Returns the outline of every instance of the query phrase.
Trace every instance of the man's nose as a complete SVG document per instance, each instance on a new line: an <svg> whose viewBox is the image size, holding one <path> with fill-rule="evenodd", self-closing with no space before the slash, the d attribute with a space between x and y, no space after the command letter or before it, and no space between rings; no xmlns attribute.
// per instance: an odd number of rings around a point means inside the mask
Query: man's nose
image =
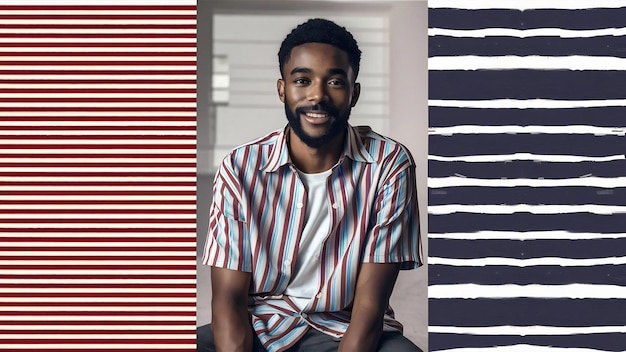
<svg viewBox="0 0 626 352"><path fill-rule="evenodd" d="M307 100L313 103L314 104L327 101L328 97L326 89L326 85L322 83L312 83L309 87L308 91L307 92Z"/></svg>

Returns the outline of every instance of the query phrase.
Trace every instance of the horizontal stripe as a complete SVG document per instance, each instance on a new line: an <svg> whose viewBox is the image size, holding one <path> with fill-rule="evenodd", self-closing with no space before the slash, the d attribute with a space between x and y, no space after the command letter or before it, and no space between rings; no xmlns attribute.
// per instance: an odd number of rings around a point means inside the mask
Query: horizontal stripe
<svg viewBox="0 0 626 352"><path fill-rule="evenodd" d="M576 186L605 188L626 187L626 177L604 178L590 176L588 177L572 179L550 180L522 179L514 179L502 180L494 179L490 180L484 179L475 179L463 177L428 178L428 188L434 188L468 186L507 187L517 187L521 186L534 187L545 187Z"/></svg>
<svg viewBox="0 0 626 352"><path fill-rule="evenodd" d="M29 307L16 307L12 306L5 309L17 312L31 312L35 313L56 312L65 312L67 315L75 312L81 312L86 314L91 313L95 315L99 313L112 312L124 313L125 312L170 312L170 313L179 311L182 312L195 312L196 308L193 306L185 307L160 305L162 306L146 306L142 307L120 306L80 306L76 307L72 306L47 306L43 307L39 306Z"/></svg>
<svg viewBox="0 0 626 352"><path fill-rule="evenodd" d="M626 298L626 287L611 285L593 285L579 284L557 285L488 285L461 284L457 285L432 285L428 287L428 296L430 299L449 298L461 298L465 299L486 298L516 298L520 297L537 298L560 298L583 299L591 298L596 299L621 299Z"/></svg>
<svg viewBox="0 0 626 352"><path fill-rule="evenodd" d="M482 267L487 265L494 266L512 266L521 267L554 265L565 266L584 266L607 265L622 265L626 264L626 257L613 257L603 258L581 259L562 258L551 256L552 257L540 258L518 259L512 258L490 257L475 259L465 259L443 258L434 256L429 256L429 265L439 265L437 264L456 266L478 266Z"/></svg>
<svg viewBox="0 0 626 352"><path fill-rule="evenodd" d="M76 34L124 34L129 35L134 34L139 36L140 38L142 34L163 34L167 36L174 34L191 34L195 35L196 31L192 28L169 28L165 25L160 28L119 28L122 26L116 26L97 28L32 28L19 28L22 26L14 25L10 27L0 27L0 35L7 33L10 34L51 34L61 36Z"/></svg>
<svg viewBox="0 0 626 352"><path fill-rule="evenodd" d="M488 57L469 55L460 55L452 57L429 57L428 62L429 70L502 70L506 69L511 70L525 69L560 70L598 70L611 71L615 70L620 71L626 69L626 58L608 57L578 56L576 55L553 57L532 55L524 56L512 56L514 55Z"/></svg>
<svg viewBox="0 0 626 352"><path fill-rule="evenodd" d="M10 242L7 241L5 249L16 247L29 248L33 250L54 250L53 247L61 247L65 250L77 250L73 247L80 247L80 249L88 249L92 247L102 248L102 250L111 250L120 247L119 250L127 250L136 247L142 248L148 251L158 248L170 250L174 247L190 247L195 248L196 242L184 241L183 239L173 238L169 241L165 242L141 240L130 238L126 239L122 242L113 242L120 239L92 238L88 238L78 241L72 238L56 238L55 242L51 242L49 238L45 238L34 237L32 242L25 241L21 243L18 238L8 237L0 237L4 240L10 239Z"/></svg>
<svg viewBox="0 0 626 352"><path fill-rule="evenodd" d="M471 108L497 109L501 108L508 109L514 108L519 109L546 109L550 108L557 109L581 108L600 107L622 107L626 106L626 99L590 100L561 100L539 99L529 99L525 100L507 99L479 100L428 100L429 106L446 107Z"/></svg>
<svg viewBox="0 0 626 352"><path fill-rule="evenodd" d="M197 75L184 72L175 72L169 73L161 71L152 75L145 73L145 71L134 71L123 72L120 70L109 70L109 72L90 71L78 72L72 71L64 74L61 70L52 70L39 73L31 72L26 72L20 73L16 71L6 70L2 75L8 79L28 79L32 81L37 80L83 80L96 81L109 80L107 81L118 80L121 84L128 80L144 80L148 79L164 81L170 80L174 81L187 80L195 80Z"/></svg>
<svg viewBox="0 0 626 352"><path fill-rule="evenodd" d="M430 325L435 326L479 327L508 325L513 326L532 326L537 325L559 327L579 327L588 328L594 326L606 326L623 327L624 319L621 308L626 303L625 299L561 299L525 298L493 299L479 298L470 300L456 299L429 299L430 309L441 313L435 316L429 315Z"/></svg>
<svg viewBox="0 0 626 352"><path fill-rule="evenodd" d="M617 123L626 112L626 107L598 107L594 108L546 109L491 109L469 108L441 107L430 106L429 111L429 127L448 127L469 124L488 126L517 125L543 125L547 126L588 125L600 127L616 127ZM430 82L433 86L437 82ZM543 72L550 75L549 71Z"/></svg>
<svg viewBox="0 0 626 352"><path fill-rule="evenodd" d="M523 240L509 240L487 239L480 240L460 239L441 239L429 238L429 256L434 257L443 257L457 260L461 263L464 258L486 258L496 256L500 257L527 260L532 259L541 259L547 262L551 260L584 259L586 263L596 260L600 263L611 257L615 264L626 261L623 250L626 246L626 239L595 239L591 240L577 239L567 239L563 240L557 239L533 240L529 241ZM502 258L493 258L494 261ZM581 261L581 266L585 265Z"/></svg>
<svg viewBox="0 0 626 352"><path fill-rule="evenodd" d="M486 239L492 239L496 240L500 239L517 240L529 240L552 239L582 240L589 239L626 238L626 233L585 233L562 231L530 231L526 232L508 231L477 231L479 232L465 233L454 233L450 232L446 233L440 233L428 232L428 238L439 239L473 239L477 240Z"/></svg>
<svg viewBox="0 0 626 352"><path fill-rule="evenodd" d="M34 232L47 230L48 229L79 229L83 230L87 229L108 228L124 228L126 229L141 228L147 227L152 224L158 224L159 228L171 230L172 229L184 229L195 230L195 225L185 219L186 223L178 223L173 220L166 220L156 221L145 219L137 219L135 223L131 220L113 223L109 218L108 222L95 222L84 220L80 222L70 222L68 219L63 222L45 222L41 221L34 225L34 221L30 220L25 221L22 223L11 222L11 227L17 229L28 229ZM0 222L5 228L7 222Z"/></svg>
<svg viewBox="0 0 626 352"><path fill-rule="evenodd" d="M626 213L626 207L622 206L596 205L534 205L524 204L502 205L493 205L487 204L473 205L448 204L444 205L429 206L428 209L429 214L442 215L462 212L467 213L502 214L511 214L521 212L525 212L533 214L554 214L577 213L589 213L605 215L609 215L615 213Z"/></svg>
<svg viewBox="0 0 626 352"><path fill-rule="evenodd" d="M625 280L626 265L613 265L573 266L548 265L520 267L501 265L503 266L487 266L481 267L473 266L459 266L429 263L429 285L470 283L484 285L500 285L513 283L523 285L533 284L552 285L569 284L579 282L583 282L587 284L618 285Z"/></svg>
<svg viewBox="0 0 626 352"><path fill-rule="evenodd" d="M477 100L503 98L524 99L540 98L557 100L561 99L569 100L618 99L625 97L621 92L626 88L626 71L607 71L533 70L465 70L461 71L453 70L429 71L429 99L443 100L447 99L470 100ZM473 82L482 82L477 85Z"/></svg>
<svg viewBox="0 0 626 352"><path fill-rule="evenodd" d="M464 38L440 36L431 36L429 40L429 57L473 56L486 57L506 57L508 61L512 58L525 57L526 61L513 61L521 68L542 68L538 66L525 66L528 65L562 65L567 63L575 66L560 66L572 69L589 69L602 70L611 69L624 70L623 63L620 67L619 62L626 58L626 54L620 48L621 37L609 36L582 38L539 37L519 38L503 36L480 38ZM588 60L593 57L600 57L604 61L611 64L610 69L597 65L594 68ZM583 62L568 62L558 63L562 59L569 56L580 56ZM548 62L549 58L558 62ZM538 61L540 56L543 61Z"/></svg>
<svg viewBox="0 0 626 352"><path fill-rule="evenodd" d="M57 204L45 206L44 205L28 204L0 204L0 209L5 210L12 210L11 213L28 213L26 212L38 213L42 212L61 213L71 210L71 211L84 210L84 213L96 213L100 210L103 213L109 213L113 211L125 212L131 210L161 210L180 211L182 210L195 211L197 207L193 204L176 204L178 205L164 204L145 205L137 204L120 204L116 205L104 204L77 204L73 205L65 204Z"/></svg>
<svg viewBox="0 0 626 352"><path fill-rule="evenodd" d="M523 204L546 205L564 204L579 205L604 205L623 206L626 193L626 188L607 189L588 187L446 187L429 190L428 206L455 204L468 204L472 205L487 204ZM436 173L432 168L429 172Z"/></svg>
<svg viewBox="0 0 626 352"><path fill-rule="evenodd" d="M591 174L597 177L618 177L623 175L623 171L626 164L626 160L621 160L610 162L551 162L519 161L497 162L470 162L460 161L454 162L429 160L428 165L429 177L443 177L457 175L462 175L474 178L515 178L522 174L528 178L542 178L546 179L563 178L573 178L587 176ZM587 203L589 201L579 201L577 204ZM484 199L482 203L493 203ZM512 199L512 203L519 202ZM440 194L450 193L446 191ZM464 201L470 200L470 197Z"/></svg>
<svg viewBox="0 0 626 352"><path fill-rule="evenodd" d="M619 342L625 338L624 334L618 333L611 333L557 336L552 335L544 336L523 336L504 334L497 336L466 335L431 333L429 336L429 347L433 351L453 351L457 352L474 351L552 351L601 352L608 351L619 352L623 351L623 345Z"/></svg>
<svg viewBox="0 0 626 352"><path fill-rule="evenodd" d="M104 338L113 340L126 339L154 339L158 340L163 339L196 339L196 333L190 334L128 334L120 335L107 333L89 334L82 334L78 336L71 333L67 334L39 334L27 337L33 340L48 339L52 342L58 339L74 339L78 338L85 339L102 339ZM24 335L20 334L0 334L0 340L7 339L15 339L24 338Z"/></svg>
<svg viewBox="0 0 626 352"><path fill-rule="evenodd" d="M107 343L103 344L102 342L92 343L78 340L78 341L59 343L45 343L46 351L55 351L55 352L71 350L83 350L87 349L94 352L100 352L112 350L119 350L126 351L130 348L134 351L148 352L154 350L165 350L171 352L191 351L193 347L196 348L196 343L148 343L145 341L137 342L129 341L122 343ZM42 351L42 344L26 343L22 343L23 339L20 339L20 344L12 343L7 344L0 342L0 348L10 348L16 351Z"/></svg>
<svg viewBox="0 0 626 352"><path fill-rule="evenodd" d="M457 134L459 135L445 136L433 135L429 136L429 150L437 155L460 156L479 154L511 154L521 152L536 154L544 154L603 157L623 154L624 150L620 147L624 136L606 135L600 136L594 135L548 134L526 134L522 135L512 134L488 134L484 135L468 134Z"/></svg>
<svg viewBox="0 0 626 352"><path fill-rule="evenodd" d="M106 53L110 54L119 52L124 53L129 52L130 48L123 46L117 47L111 46L109 47L95 46L81 46L79 51L76 47L71 46L67 47L53 46L46 47L44 46L35 46L31 47L25 46L13 46L11 49L5 48L0 49L0 53L38 53L45 52L47 56L56 53L80 53L80 55L85 55L88 53ZM152 47L142 46L132 48L132 52L143 53L150 53L158 52L160 56L164 53L196 53L196 46L190 46ZM81 23L78 19L73 21L67 21L64 23L75 25ZM150 24L139 20L138 25L148 25ZM94 21L87 21L82 23L97 25ZM50 22L50 24L55 25L63 24L63 22ZM188 21L186 24L195 26L195 22ZM109 21L103 21L101 25L111 24ZM28 21L29 25L37 21ZM2 22L10 22L8 19Z"/></svg>
<svg viewBox="0 0 626 352"><path fill-rule="evenodd" d="M626 15L626 5L617 1L611 1L612 6L619 6L615 8L595 8L583 11L559 9L543 9L519 11L508 9L499 9L501 3L494 1L492 7L477 11L460 8L449 9L445 8L437 8L429 3L428 18L428 23L431 28L466 29L509 28L524 30L536 28L556 28L578 30L589 30L611 28L622 28L624 24L623 19ZM556 4L549 3L549 6L563 6L560 2Z"/></svg>
<svg viewBox="0 0 626 352"><path fill-rule="evenodd" d="M127 257L132 256L140 259L144 256L183 256L196 255L195 251L175 251L171 250L153 251L148 250L136 251L124 251L118 250L113 251L99 250L93 251L83 250L77 252L68 250L64 251L60 250L48 251L42 250L38 251L36 248L27 251L17 250L15 248L9 251L0 251L0 257L5 259L13 257L34 256L38 256L44 259L47 257L69 257L78 256L82 257L91 255L96 256L110 256L111 260L117 257Z"/></svg>
<svg viewBox="0 0 626 352"><path fill-rule="evenodd" d="M135 265L148 265L156 268L171 265L196 265L195 261L186 259L184 260L164 260L156 262L148 260L122 257L119 258L113 257L108 260L98 260L97 264L102 265L124 265L127 267L131 267ZM21 260L16 259L7 260L0 259L0 265L31 265L35 266L62 265L72 265L81 266L85 265L96 264L94 261L84 260L53 259ZM125 264L121 262L122 260Z"/></svg>
<svg viewBox="0 0 626 352"><path fill-rule="evenodd" d="M538 28L528 29L500 28L490 28L467 30L460 30L440 28L428 28L428 36L443 36L463 38L505 37L507 36L520 38L539 37L579 38L586 38L602 36L626 36L626 28L605 28L585 30L573 30L558 28Z"/></svg>
<svg viewBox="0 0 626 352"><path fill-rule="evenodd" d="M3 6L2 11L2 15L8 18L14 15L24 16L29 17L42 15L63 17L69 15L86 15L86 17L93 15L129 15L136 16L141 15L147 17L154 15L166 15L170 16L185 15L196 15L196 9L179 9L175 8L167 9L156 9L126 8L108 8L96 7L92 9L82 9L63 7L55 7L51 6L44 9L34 7L29 9L28 7L16 8L7 7Z"/></svg>
<svg viewBox="0 0 626 352"><path fill-rule="evenodd" d="M614 233L624 233L625 214L602 215L586 214L554 214L548 215L520 213L509 215L496 215L461 213L446 215L429 215L428 220L430 231L439 233L450 232L468 232L489 230L512 231L538 231L557 230L575 232Z"/></svg>
<svg viewBox="0 0 626 352"><path fill-rule="evenodd" d="M91 302L100 303L104 302L123 303L144 303L148 302L164 304L171 302L177 302L196 303L196 297L184 297L178 294L173 297L164 297L161 295L156 295L152 297L144 293L140 297L133 296L108 294L105 296L98 296L94 294L89 294L82 296L75 294L68 294L64 296L55 296L49 293L45 296L41 297L30 295L27 296L23 295L12 297L5 296L1 298L0 302L18 303L22 304L26 303L41 302L45 303L56 302L81 303ZM123 321L116 324L126 324L131 321ZM96 323L100 323L99 318ZM0 319L0 326L2 322Z"/></svg>
<svg viewBox="0 0 626 352"><path fill-rule="evenodd" d="M622 154L619 154L607 156L600 156L596 157L590 156L560 155L545 155L529 153L512 153L514 154L502 155L479 155L457 156L452 157L450 156L428 155L428 159L436 161L447 162L458 162L479 163L492 162L515 161L519 160L526 161L570 163L595 162L602 162L621 161L626 160L626 155Z"/></svg>
<svg viewBox="0 0 626 352"><path fill-rule="evenodd" d="M564 335L587 334L610 333L626 333L626 326L602 326L580 327L565 327L543 326L536 325L532 326L500 326L478 327L464 327L434 326L430 325L428 328L428 332L441 333L463 334L484 335L518 335L522 336L535 335Z"/></svg>
<svg viewBox="0 0 626 352"><path fill-rule="evenodd" d="M492 126L469 125L458 125L460 126L449 127L429 128L428 135L443 135L466 134L582 134L605 135L610 135L625 136L626 129L617 127L600 127L579 125L561 126Z"/></svg>
<svg viewBox="0 0 626 352"><path fill-rule="evenodd" d="M136 294L151 293L195 293L195 288L90 288L74 287L70 289L66 288L14 288L0 287L0 292L5 293L19 293L26 296L30 293L65 293L69 294L78 293L105 293L113 295L117 293L132 293ZM26 316L19 317L15 317L12 319L23 320L29 318ZM55 318L54 316L47 316L48 319ZM140 317L144 319L148 317Z"/></svg>
<svg viewBox="0 0 626 352"><path fill-rule="evenodd" d="M470 3L463 0L431 0L428 4L429 8L444 8L467 9L511 9L518 10L541 9L568 9L572 10L583 9L606 8L618 8L626 6L623 2L611 0L580 0L564 3L560 2L552 3L547 3L541 0L526 0L521 3L516 0L475 0Z"/></svg>

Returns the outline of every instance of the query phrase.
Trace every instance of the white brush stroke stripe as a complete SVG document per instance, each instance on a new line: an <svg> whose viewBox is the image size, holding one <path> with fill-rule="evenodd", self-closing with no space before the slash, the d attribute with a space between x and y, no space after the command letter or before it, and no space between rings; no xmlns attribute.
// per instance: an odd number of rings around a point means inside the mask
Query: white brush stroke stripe
<svg viewBox="0 0 626 352"><path fill-rule="evenodd" d="M97 248L110 247L120 247L125 248L136 247L139 249L145 248L146 246L155 247L164 247L168 248L181 247L186 247L190 250L195 250L196 246L196 243L190 242L160 242L156 240L149 242L86 242L82 241L78 242L37 242L29 241L19 242L17 238L10 242L2 244L5 249L9 249L12 247L29 247L34 250L41 247L48 248L60 247L65 249L75 247L93 247Z"/></svg>
<svg viewBox="0 0 626 352"><path fill-rule="evenodd" d="M446 136L458 134L582 134L605 135L611 135L624 136L626 131L623 127L600 127L585 125L553 126L542 126L538 125L522 126L515 126L511 125L501 126L460 125L459 125L452 127L444 127L428 128L428 135L441 135Z"/></svg>
<svg viewBox="0 0 626 352"><path fill-rule="evenodd" d="M503 231L481 231L469 233L428 233L428 238L437 239L482 240L499 239L512 240L518 240L522 241L527 240L578 240L601 239L617 239L626 238L626 233L577 233L566 231L556 230L558 231L531 231L525 232Z"/></svg>
<svg viewBox="0 0 626 352"><path fill-rule="evenodd" d="M536 187L550 187L573 186L579 186L605 188L613 188L626 187L626 177L620 177L606 178L589 176L591 177L568 179L481 179L462 177L454 177L428 178L427 184L429 188L459 187L464 186L495 187L517 187L521 186Z"/></svg>
<svg viewBox="0 0 626 352"><path fill-rule="evenodd" d="M490 109L554 109L577 108L606 107L622 107L626 106L626 99L589 100L563 100L541 99L493 99L491 100L429 100L427 105L435 107L481 108Z"/></svg>
<svg viewBox="0 0 626 352"><path fill-rule="evenodd" d="M432 285L428 287L428 297L438 299L458 298L465 299L488 298L516 298L520 297L529 298L559 298L582 299L622 299L626 298L626 287L622 286L610 285L573 284L561 285L539 285L535 284L527 285L515 285L511 284L503 285L452 284L450 285Z"/></svg>
<svg viewBox="0 0 626 352"><path fill-rule="evenodd" d="M463 327L441 326L434 326L432 325L428 327L428 332L433 333L464 334L492 336L505 335L533 336L554 335L572 335L589 334L612 333L626 333L626 326L602 326L580 327L568 327L546 326L537 325L529 326L513 326L509 325L501 326L475 327Z"/></svg>
<svg viewBox="0 0 626 352"><path fill-rule="evenodd" d="M463 56L446 56L432 57L428 58L428 67L429 71L438 70L484 70L539 69L562 70L626 70L626 58L572 55L570 56L540 56L536 55L522 56L509 55L503 56L486 56L467 55Z"/></svg>
<svg viewBox="0 0 626 352"><path fill-rule="evenodd" d="M552 266L575 267L587 267L599 265L622 265L626 264L626 257L613 257L603 258L581 259L550 257L522 259L510 258L492 257L468 259L444 258L440 257L428 257L429 265L444 265L468 267L501 266L527 267L536 266Z"/></svg>
<svg viewBox="0 0 626 352"><path fill-rule="evenodd" d="M574 30L558 28L539 28L529 29L493 28L463 30L440 28L428 28L428 36L446 36L458 38L481 38L497 36L514 37L518 38L541 37L580 38L589 38L601 36L626 36L626 28L608 28L585 30Z"/></svg>
<svg viewBox="0 0 626 352"><path fill-rule="evenodd" d="M77 52L82 53L86 52L103 53L103 55L109 55L116 52L170 52L191 53L196 52L196 46L184 47L158 47L154 46L150 47L135 47L131 48L125 47L82 47L78 48L74 47L58 47L54 46L46 47L15 47L8 50L0 46L0 55L12 55L16 52ZM98 21L93 21L89 20L82 23L85 24L111 24L111 21L103 21L106 23L98 23ZM69 20L64 24L79 24L80 20ZM58 22L46 23L36 22L43 24L63 24L63 22ZM180 24L190 24L195 25L195 21L191 22L185 23L177 23ZM35 21L29 21L25 24L35 24ZM8 24L9 20L5 20L2 22ZM146 22L142 22L138 24L150 24ZM177 24L174 21L172 24Z"/></svg>
<svg viewBox="0 0 626 352"><path fill-rule="evenodd" d="M428 8L445 8L466 9L470 10L479 9L513 9L517 10L540 9L566 9L574 10L581 9L604 8L615 8L626 7L626 2L622 0L579 0L557 1L533 0L474 0L470 1L464 0L428 0Z"/></svg>
<svg viewBox="0 0 626 352"><path fill-rule="evenodd" d="M515 345L486 347L476 347L433 350L430 352L613 352L613 351L585 348L573 348L569 347L565 348L550 346L542 346L523 344L519 344Z"/></svg>
<svg viewBox="0 0 626 352"><path fill-rule="evenodd" d="M626 159L626 154L597 157L582 156L562 155L544 155L528 153L513 153L515 154L491 155L479 155L457 156L452 157L448 156L428 155L428 160L445 161L480 162L499 162L514 161L518 160L523 161L560 162L566 162L570 163L575 162L608 162Z"/></svg>
<svg viewBox="0 0 626 352"><path fill-rule="evenodd" d="M69 37L53 38L30 38L26 37L16 38L2 38L0 35L0 46L4 43L114 43L118 44L125 43L168 43L172 42L181 43L196 43L196 38L184 38L180 37L174 38L162 38L157 37L153 38L73 38Z"/></svg>
<svg viewBox="0 0 626 352"><path fill-rule="evenodd" d="M618 213L626 213L626 206L596 205L592 204L576 205L532 205L528 204L502 205L483 204L477 205L449 204L444 205L428 205L428 213L436 215L445 215L457 213L506 214L522 213L541 214L559 214L588 213L606 215Z"/></svg>

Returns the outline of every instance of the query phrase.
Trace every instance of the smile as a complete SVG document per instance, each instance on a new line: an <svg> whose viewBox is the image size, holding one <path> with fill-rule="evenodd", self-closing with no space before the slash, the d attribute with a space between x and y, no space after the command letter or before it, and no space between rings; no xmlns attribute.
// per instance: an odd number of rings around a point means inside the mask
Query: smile
<svg viewBox="0 0 626 352"><path fill-rule="evenodd" d="M308 112L304 114L308 117L317 118L323 118L328 117L328 114L326 113L322 113Z"/></svg>

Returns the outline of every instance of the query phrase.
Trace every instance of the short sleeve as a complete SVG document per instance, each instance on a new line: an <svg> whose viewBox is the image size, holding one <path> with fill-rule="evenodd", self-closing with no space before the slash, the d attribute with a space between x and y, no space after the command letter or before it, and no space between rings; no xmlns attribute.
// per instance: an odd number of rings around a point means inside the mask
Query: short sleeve
<svg viewBox="0 0 626 352"><path fill-rule="evenodd" d="M373 220L374 222L368 235L362 261L370 263L402 263L401 269L413 269L422 265L418 208L415 172L415 167L413 163L408 163L396 171L386 180L378 192L374 208Z"/></svg>
<svg viewBox="0 0 626 352"><path fill-rule="evenodd" d="M245 202L242 198L242 186L236 171L232 166L229 158L225 158L215 177L213 185L213 199L210 209L208 234L203 256L203 264L216 267L248 272L252 270L250 248L245 215Z"/></svg>

